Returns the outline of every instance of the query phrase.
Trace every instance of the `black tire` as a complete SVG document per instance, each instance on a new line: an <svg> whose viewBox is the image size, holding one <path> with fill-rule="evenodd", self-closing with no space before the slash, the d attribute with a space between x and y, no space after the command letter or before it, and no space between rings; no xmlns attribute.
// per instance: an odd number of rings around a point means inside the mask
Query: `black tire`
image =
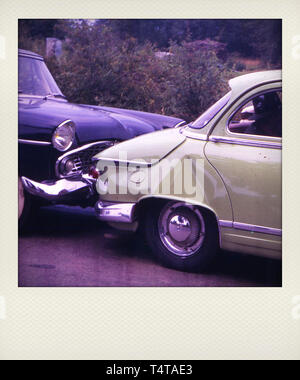
<svg viewBox="0 0 300 380"><path fill-rule="evenodd" d="M147 209L146 217L142 227L147 241L153 253L156 257L163 265L177 270L191 272L202 272L206 270L214 258L219 248L219 238L217 222L213 214L206 210L202 209L183 203L176 202L162 203L158 202L157 204L152 204L152 207ZM184 220L188 219L190 227L188 227L189 238L184 242L179 243L185 245L187 240L192 238L191 242L197 239L197 244L194 243L195 251L185 255L172 252L168 245L162 236L162 232L160 229L160 221L162 217L162 213L171 212L172 211L166 211L168 208L173 211L174 214L180 214ZM175 219L170 213L170 221L168 225L172 227L171 221ZM193 230L192 224L198 224ZM205 227L205 233L201 232ZM204 227L199 225L204 223ZM199 249L196 248L198 243ZM199 220L195 221L197 217Z"/></svg>
<svg viewBox="0 0 300 380"><path fill-rule="evenodd" d="M24 191L22 183L20 177L18 179L18 211L19 209L18 218L18 223L19 233L23 233L29 231L32 225L32 220L38 208L39 208L38 205L26 191ZM23 196L23 200L22 202L22 198Z"/></svg>

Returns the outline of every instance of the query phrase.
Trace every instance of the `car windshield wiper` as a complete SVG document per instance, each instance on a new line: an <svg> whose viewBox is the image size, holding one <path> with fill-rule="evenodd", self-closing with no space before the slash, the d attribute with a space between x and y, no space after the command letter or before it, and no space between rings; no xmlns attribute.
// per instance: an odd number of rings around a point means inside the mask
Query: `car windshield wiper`
<svg viewBox="0 0 300 380"><path fill-rule="evenodd" d="M46 99L50 97L61 98L66 99L66 96L63 95L58 93L50 93L52 94L48 94L43 98Z"/></svg>

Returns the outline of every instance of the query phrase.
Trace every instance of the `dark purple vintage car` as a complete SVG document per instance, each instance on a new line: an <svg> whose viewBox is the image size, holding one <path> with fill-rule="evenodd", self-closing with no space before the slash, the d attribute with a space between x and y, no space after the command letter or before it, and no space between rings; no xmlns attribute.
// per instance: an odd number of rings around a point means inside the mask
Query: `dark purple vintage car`
<svg viewBox="0 0 300 380"><path fill-rule="evenodd" d="M54 203L85 206L94 205L95 201L88 172L91 165L92 157L99 152L119 142L127 140L137 136L166 128L171 128L184 124L183 120L171 117L131 110L69 103L59 88L48 69L42 57L29 51L19 50L19 172L19 225L22 226L34 205L40 205Z"/></svg>

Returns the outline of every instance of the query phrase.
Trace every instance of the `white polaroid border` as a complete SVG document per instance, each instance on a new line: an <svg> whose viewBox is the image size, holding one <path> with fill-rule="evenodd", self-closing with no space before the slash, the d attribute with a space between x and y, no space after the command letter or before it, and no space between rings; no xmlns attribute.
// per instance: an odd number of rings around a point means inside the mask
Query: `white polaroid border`
<svg viewBox="0 0 300 380"><path fill-rule="evenodd" d="M245 0L151 0L84 0L51 0L47 1L31 0L0 0L0 59L1 161L1 190L0 235L1 243L0 266L0 359L194 359L300 359L300 261L299 190L300 186L299 165L299 131L300 5L299 0L266 0L262 2ZM17 29L18 18L283 18L283 132L283 284L282 288L66 288L18 288L17 182Z"/></svg>

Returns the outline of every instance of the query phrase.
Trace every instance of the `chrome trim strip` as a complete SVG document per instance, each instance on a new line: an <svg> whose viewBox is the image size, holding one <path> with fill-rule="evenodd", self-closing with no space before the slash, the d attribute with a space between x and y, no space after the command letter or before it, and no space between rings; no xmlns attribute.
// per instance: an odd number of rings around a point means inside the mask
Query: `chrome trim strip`
<svg viewBox="0 0 300 380"><path fill-rule="evenodd" d="M22 93L18 93L18 98L24 98L22 97L27 98L42 99L46 98L45 97L44 95L34 95Z"/></svg>
<svg viewBox="0 0 300 380"><path fill-rule="evenodd" d="M233 222L231 221L219 220L219 226L229 228L233 228Z"/></svg>
<svg viewBox="0 0 300 380"><path fill-rule="evenodd" d="M282 230L268 227L261 226L248 224L235 222L234 221L233 226L236 229L254 232L261 233L269 234L271 235L282 236Z"/></svg>
<svg viewBox="0 0 300 380"><path fill-rule="evenodd" d="M282 137L268 136L251 134L239 133L232 132L229 130L227 130L228 135L232 136L233 138L237 138L241 137L243 140L243 137L247 136L248 137L255 138L260 137L264 139L264 141L269 141L276 144L278 142L274 141L274 139L278 140L279 145L280 144L282 144ZM255 140L258 141L263 141L261 140Z"/></svg>
<svg viewBox="0 0 300 380"><path fill-rule="evenodd" d="M153 163L147 163L145 160L144 162L140 161L131 161L119 160L108 158L102 158L98 159L94 159L95 163L96 163L99 161L110 163L113 163L117 165L121 164L122 165L130 165L140 167L148 167L148 168L155 164L156 164L161 160L157 159L158 160L151 162Z"/></svg>
<svg viewBox="0 0 300 380"><path fill-rule="evenodd" d="M205 134L189 131L187 131L186 127L182 127L180 131L180 133L187 137L203 141L207 141L208 140L207 135L207 133Z"/></svg>
<svg viewBox="0 0 300 380"><path fill-rule="evenodd" d="M58 128L66 124L70 123L74 125L75 127L75 123L72 121L73 120L67 119L65 120L56 127L57 128Z"/></svg>
<svg viewBox="0 0 300 380"><path fill-rule="evenodd" d="M273 228L256 225L235 222L223 220L219 220L219 223L218 221L220 227L231 228L247 231L253 232L262 233L279 236L282 236L282 230Z"/></svg>
<svg viewBox="0 0 300 380"><path fill-rule="evenodd" d="M282 149L282 143L271 142L263 141L256 140L256 141L252 140L248 140L244 139L227 137L223 136L209 136L209 141L217 143L223 143L241 145L259 147L269 148L278 149Z"/></svg>
<svg viewBox="0 0 300 380"><path fill-rule="evenodd" d="M201 134L191 132L187 131L189 132L181 132L183 135L189 138L190 138L203 141L207 141L208 140L207 135Z"/></svg>
<svg viewBox="0 0 300 380"><path fill-rule="evenodd" d="M55 166L55 172L57 177L62 178L67 178L60 174L59 170L59 166L62 160L70 155L72 155L87 149L96 145L102 144L107 146L107 148L113 146L114 144L114 142L110 141L99 141L91 143L90 143L72 150L65 153L57 159Z"/></svg>
<svg viewBox="0 0 300 380"><path fill-rule="evenodd" d="M75 126L75 124L72 120L68 119L64 121L57 126L56 129L64 125L69 123L73 125L72 126L76 127Z"/></svg>
<svg viewBox="0 0 300 380"><path fill-rule="evenodd" d="M18 142L22 144L34 145L45 146L51 145L51 142L42 141L38 141L23 139L18 139Z"/></svg>
<svg viewBox="0 0 300 380"><path fill-rule="evenodd" d="M107 222L124 223L134 223L134 214L136 203L126 203L128 204L122 203L118 204L106 203L100 201L96 203L95 208L96 215L99 220Z"/></svg>
<svg viewBox="0 0 300 380"><path fill-rule="evenodd" d="M182 121L178 123L172 128L178 128L186 124L186 122L184 121Z"/></svg>

